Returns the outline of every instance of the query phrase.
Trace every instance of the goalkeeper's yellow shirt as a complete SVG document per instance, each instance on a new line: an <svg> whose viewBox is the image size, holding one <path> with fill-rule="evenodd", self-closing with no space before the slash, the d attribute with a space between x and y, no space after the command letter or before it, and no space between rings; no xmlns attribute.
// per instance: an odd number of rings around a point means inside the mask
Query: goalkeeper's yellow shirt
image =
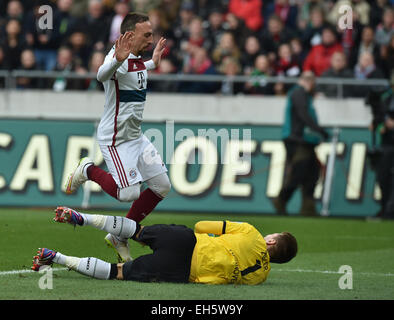
<svg viewBox="0 0 394 320"><path fill-rule="evenodd" d="M247 284L254 285L265 281L270 270L269 256L267 250L266 243L262 235L251 224L226 221L200 221L195 226L195 233L197 240L193 253L189 281L195 283L218 284Z"/></svg>

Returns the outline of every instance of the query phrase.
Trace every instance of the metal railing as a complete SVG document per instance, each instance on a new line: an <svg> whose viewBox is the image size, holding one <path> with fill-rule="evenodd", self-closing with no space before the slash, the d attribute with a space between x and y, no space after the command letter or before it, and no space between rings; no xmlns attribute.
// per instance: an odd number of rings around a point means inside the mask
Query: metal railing
<svg viewBox="0 0 394 320"><path fill-rule="evenodd" d="M226 83L229 87L232 94L234 83L257 83L268 84L272 83L295 84L299 81L297 77L290 77L276 76L272 77L258 76L243 76L207 75L185 74L155 74L153 73L149 75L149 81L161 81L182 83L183 82L204 82L221 84ZM59 78L70 79L96 79L96 73L89 72L84 74L66 71L43 71L11 70L13 71L0 70L0 80L4 78L4 89L9 90L17 88L17 78L55 79ZM351 78L328 78L318 77L316 82L318 86L330 85L336 87L336 98L344 98L344 86L361 87L369 88L374 87L385 88L389 86L389 81L386 79L369 79L363 80Z"/></svg>

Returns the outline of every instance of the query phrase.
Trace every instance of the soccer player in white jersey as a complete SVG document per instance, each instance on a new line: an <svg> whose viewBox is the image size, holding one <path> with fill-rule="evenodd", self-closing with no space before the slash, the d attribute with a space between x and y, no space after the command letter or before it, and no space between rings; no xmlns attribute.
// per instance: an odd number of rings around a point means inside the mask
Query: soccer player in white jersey
<svg viewBox="0 0 394 320"><path fill-rule="evenodd" d="M100 185L105 192L120 201L133 203L126 217L138 222L151 212L168 193L171 187L167 173L167 169L155 147L141 132L147 85L147 71L156 68L160 63L166 40L162 37L158 42L153 52L152 59L144 62L140 56L153 44L153 34L151 23L146 15L138 13L129 13L124 19L121 25L121 35L106 57L104 63L98 70L97 79L103 83L105 92L105 102L104 111L97 132L97 139L108 169L109 173L94 165L93 161L88 158L82 158L75 171L71 173L66 186L66 193L70 194L75 192L79 186L88 180L94 181ZM108 245L116 249L120 261L127 261L131 259L127 240L108 234L105 239ZM140 193L140 186L143 181L149 187Z"/></svg>

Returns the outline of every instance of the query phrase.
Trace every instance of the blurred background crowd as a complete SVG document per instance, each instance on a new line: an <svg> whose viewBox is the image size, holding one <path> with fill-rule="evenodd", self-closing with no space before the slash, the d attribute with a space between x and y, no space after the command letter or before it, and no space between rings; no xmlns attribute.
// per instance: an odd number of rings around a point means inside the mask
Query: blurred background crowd
<svg viewBox="0 0 394 320"><path fill-rule="evenodd" d="M250 75L256 80L245 83L235 83L231 90L235 93L276 95L285 95L289 87L284 83L265 83L264 78L268 76L298 77L303 70L311 70L319 77L366 79L389 79L394 67L394 0L217 0L22 0L1 0L0 5L0 70L37 70L75 72L79 74L96 73L105 56L119 35L119 27L124 16L131 11L143 12L149 15L154 31L155 42L162 36L167 37L167 45L161 65L153 72L160 74L188 74ZM102 90L102 86L94 79L75 79L69 82L61 78L49 80L18 77L17 88L52 88L56 90L74 89L83 90ZM149 90L164 92L226 93L226 86L220 83L152 81ZM43 5L50 5L53 9L53 29L40 29L37 22L41 14L38 9ZM338 8L342 5L349 5L353 9L352 29L341 30L338 26L340 15ZM350 86L343 91L344 96L365 97L365 89ZM327 96L337 96L336 85L325 85L321 91ZM146 52L147 59L153 52Z"/></svg>

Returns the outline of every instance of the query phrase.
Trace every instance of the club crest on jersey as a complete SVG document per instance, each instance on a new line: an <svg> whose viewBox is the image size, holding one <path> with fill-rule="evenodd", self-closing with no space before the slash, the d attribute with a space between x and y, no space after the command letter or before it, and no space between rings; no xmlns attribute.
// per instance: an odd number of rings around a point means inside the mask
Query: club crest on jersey
<svg viewBox="0 0 394 320"><path fill-rule="evenodd" d="M129 174L131 178L135 178L137 175L136 170L135 169L131 169L129 173Z"/></svg>

